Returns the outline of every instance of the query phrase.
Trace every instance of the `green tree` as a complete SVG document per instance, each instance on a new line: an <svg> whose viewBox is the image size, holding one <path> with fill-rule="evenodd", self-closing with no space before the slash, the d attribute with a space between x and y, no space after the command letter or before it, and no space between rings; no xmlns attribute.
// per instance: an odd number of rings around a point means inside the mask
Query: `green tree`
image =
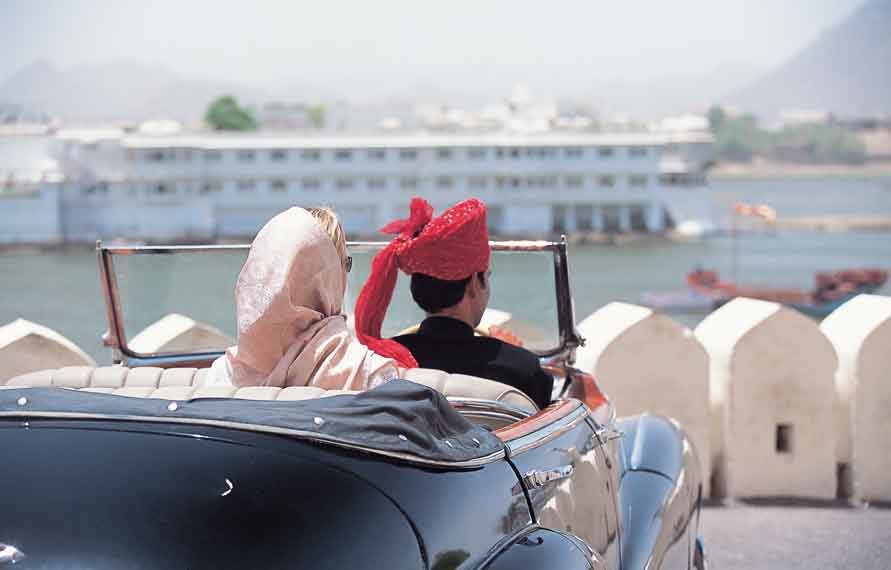
<svg viewBox="0 0 891 570"><path fill-rule="evenodd" d="M838 125L824 124L811 124L784 128L775 137L775 147L797 148L805 161L816 163L845 163L850 164L861 163L867 159L866 149L862 142L850 131Z"/></svg>
<svg viewBox="0 0 891 570"><path fill-rule="evenodd" d="M720 157L732 161L750 161L754 155L761 154L768 150L770 146L770 137L768 133L758 127L755 117L751 115L731 118L724 117L719 121L720 126L714 131L716 148Z"/></svg>
<svg viewBox="0 0 891 570"><path fill-rule="evenodd" d="M253 130L257 128L257 123L250 111L240 106L234 96L227 95L218 98L211 103L208 108L205 115L205 121L209 126L215 130L230 131L240 131Z"/></svg>
<svg viewBox="0 0 891 570"><path fill-rule="evenodd" d="M707 113L710 129L714 133L716 133L724 127L727 118L725 112L722 107L715 105L710 107Z"/></svg>
<svg viewBox="0 0 891 570"><path fill-rule="evenodd" d="M325 116L326 110L323 104L317 104L315 105L310 105L307 109L307 115L311 125L317 129L322 129L325 125Z"/></svg>

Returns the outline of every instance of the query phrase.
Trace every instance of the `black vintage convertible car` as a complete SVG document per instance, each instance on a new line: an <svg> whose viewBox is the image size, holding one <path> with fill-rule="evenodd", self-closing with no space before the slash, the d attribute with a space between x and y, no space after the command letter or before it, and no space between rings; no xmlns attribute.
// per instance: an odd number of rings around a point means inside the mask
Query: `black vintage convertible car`
<svg viewBox="0 0 891 570"><path fill-rule="evenodd" d="M125 328L183 294L174 269L204 273L202 263L237 267L246 251L244 246L97 248L110 326L104 341L112 348L117 365L97 368L75 367L36 372L10 380L0 391L0 490L0 568L205 568L556 569L703 569L706 561L698 532L701 492L699 464L690 440L674 420L650 415L616 419L612 404L588 374L571 367L574 349L583 341L575 332L565 242L493 242L495 267L523 266L524 255L546 260L547 270L535 273L550 282L549 302L527 309L538 326L553 317L556 340L541 338L531 344L556 378L553 404L541 411L521 392L489 380L420 369L402 371L401 378L360 394L308 388L235 387L208 384L207 365L221 353L208 334L194 336L187 346L173 342L147 353L125 335ZM232 281L204 280L209 293L231 291ZM230 313L225 297L207 305L209 313ZM352 253L375 250L376 244L351 244ZM139 313L131 302L141 296L150 310Z"/></svg>

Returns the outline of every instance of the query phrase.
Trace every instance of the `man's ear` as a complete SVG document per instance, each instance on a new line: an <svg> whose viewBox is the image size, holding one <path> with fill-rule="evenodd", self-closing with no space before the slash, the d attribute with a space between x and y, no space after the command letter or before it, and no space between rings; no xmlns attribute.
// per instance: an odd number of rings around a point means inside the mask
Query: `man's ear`
<svg viewBox="0 0 891 570"><path fill-rule="evenodd" d="M485 288L481 281L478 279L477 274L474 274L467 282L465 293L468 298L475 298L479 294L480 290Z"/></svg>

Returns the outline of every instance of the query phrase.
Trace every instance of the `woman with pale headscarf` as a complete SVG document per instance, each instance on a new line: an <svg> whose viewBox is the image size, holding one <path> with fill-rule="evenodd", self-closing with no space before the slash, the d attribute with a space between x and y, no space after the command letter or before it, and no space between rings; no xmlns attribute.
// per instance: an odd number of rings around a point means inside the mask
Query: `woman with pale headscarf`
<svg viewBox="0 0 891 570"><path fill-rule="evenodd" d="M213 363L209 381L213 384L232 384L238 386L314 386L327 389L366 390L397 376L396 366L392 360L376 354L350 337L342 310L351 260L347 253L344 233L332 211L327 209L305 209L295 207L277 215L262 228L252 243L248 257L239 275L235 289L238 342Z"/></svg>

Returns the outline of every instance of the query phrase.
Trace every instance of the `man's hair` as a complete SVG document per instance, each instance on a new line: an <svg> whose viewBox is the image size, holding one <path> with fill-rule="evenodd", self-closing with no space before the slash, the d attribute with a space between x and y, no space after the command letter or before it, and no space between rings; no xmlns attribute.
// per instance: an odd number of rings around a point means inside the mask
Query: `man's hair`
<svg viewBox="0 0 891 570"><path fill-rule="evenodd" d="M463 298L471 276L460 280L443 280L419 273L413 273L411 277L411 283L410 287L412 296L416 303L427 313L435 313L458 304ZM485 285L485 277L484 272L477 272L477 277L481 283Z"/></svg>
<svg viewBox="0 0 891 570"><path fill-rule="evenodd" d="M328 234L335 246L335 248L343 261L347 258L346 237L342 227L334 211L330 208L320 207L322 208L307 208L307 212L309 212L323 230Z"/></svg>

